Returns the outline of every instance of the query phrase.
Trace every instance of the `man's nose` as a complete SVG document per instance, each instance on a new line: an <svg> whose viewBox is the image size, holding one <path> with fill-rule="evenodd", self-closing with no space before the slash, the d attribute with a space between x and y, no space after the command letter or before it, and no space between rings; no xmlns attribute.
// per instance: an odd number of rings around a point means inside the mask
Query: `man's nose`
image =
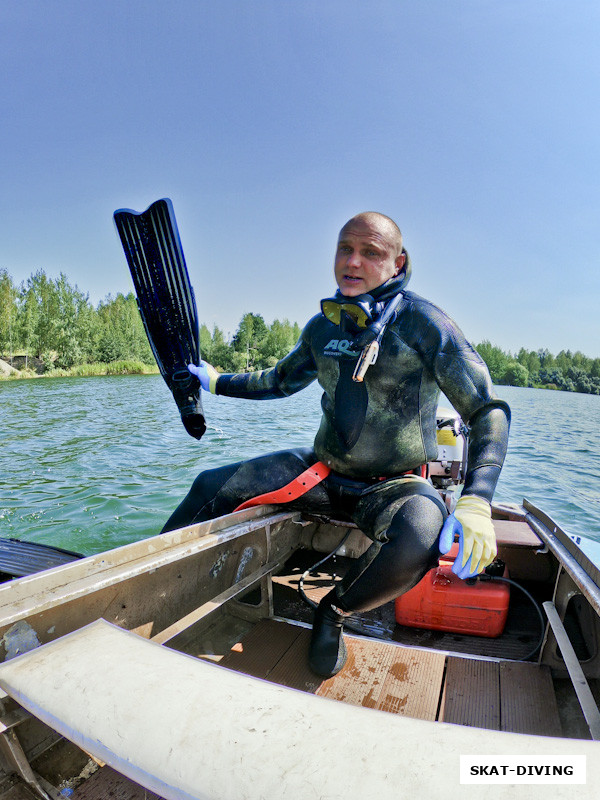
<svg viewBox="0 0 600 800"><path fill-rule="evenodd" d="M354 251L349 256L347 260L347 265L352 266L359 267L361 264L360 254Z"/></svg>

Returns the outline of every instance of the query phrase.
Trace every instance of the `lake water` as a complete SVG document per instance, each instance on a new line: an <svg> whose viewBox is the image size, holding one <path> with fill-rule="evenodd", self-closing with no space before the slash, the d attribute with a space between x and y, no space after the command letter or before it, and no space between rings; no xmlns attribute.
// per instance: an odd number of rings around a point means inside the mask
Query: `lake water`
<svg viewBox="0 0 600 800"><path fill-rule="evenodd" d="M200 443L190 438L181 424L175 404L160 376L125 376L119 377L48 379L0 382L0 536L43 542L90 554L156 534L200 470L283 448L311 444L320 419L320 389L316 384L286 400L253 402L209 396L204 399L209 429ZM510 404L513 415L509 452L494 499L520 503L524 497L539 506L570 534L600 541L600 396L507 387L498 387L498 395Z"/></svg>

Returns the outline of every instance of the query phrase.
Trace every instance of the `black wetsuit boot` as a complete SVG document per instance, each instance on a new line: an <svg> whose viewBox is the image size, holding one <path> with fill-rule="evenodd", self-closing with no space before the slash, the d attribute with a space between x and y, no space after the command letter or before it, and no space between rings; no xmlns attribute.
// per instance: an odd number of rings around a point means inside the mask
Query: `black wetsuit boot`
<svg viewBox="0 0 600 800"><path fill-rule="evenodd" d="M315 612L309 655L309 665L314 672L322 677L328 678L332 677L342 669L346 662L347 652L342 633L344 614L339 613L339 600L334 589L321 600Z"/></svg>

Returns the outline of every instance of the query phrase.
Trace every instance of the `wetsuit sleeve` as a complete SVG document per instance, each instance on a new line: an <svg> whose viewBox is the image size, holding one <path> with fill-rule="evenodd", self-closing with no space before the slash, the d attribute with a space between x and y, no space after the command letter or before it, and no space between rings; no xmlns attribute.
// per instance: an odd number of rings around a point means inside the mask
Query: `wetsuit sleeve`
<svg viewBox="0 0 600 800"><path fill-rule="evenodd" d="M309 385L317 377L317 368L310 344L311 333L315 316L307 325L303 331L298 342L292 351L282 359L271 369L245 373L219 375L216 386L216 393L233 397L257 400L283 398L295 393Z"/></svg>
<svg viewBox="0 0 600 800"><path fill-rule="evenodd" d="M467 469L463 494L472 494L477 495L491 502L501 470L506 453L510 420L510 410L507 404L499 401L492 401L480 410L470 421L470 426Z"/></svg>
<svg viewBox="0 0 600 800"><path fill-rule="evenodd" d="M456 324L437 308L428 306L429 325L424 326L425 333L419 344L421 351L433 372L437 383L469 428L467 471L463 494L474 494L491 502L507 450L510 419L510 410L507 404L495 396L489 372L484 361L466 339Z"/></svg>

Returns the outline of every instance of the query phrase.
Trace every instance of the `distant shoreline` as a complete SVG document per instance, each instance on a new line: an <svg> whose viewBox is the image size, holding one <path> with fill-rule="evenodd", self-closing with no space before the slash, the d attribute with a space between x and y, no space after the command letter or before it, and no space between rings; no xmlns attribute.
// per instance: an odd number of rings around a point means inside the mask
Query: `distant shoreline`
<svg viewBox="0 0 600 800"><path fill-rule="evenodd" d="M67 369L61 368L54 368L43 371L42 360L35 358L30 358L31 363L38 369L30 368L15 368L6 360L0 358L0 381L14 381L35 378L99 377L106 376L129 375L156 375L160 374L158 366L131 359L123 359L110 362L100 362L79 364ZM543 383L529 383L528 388L533 388L564 392L572 392L597 395L599 391L583 391L579 386L568 387L551 382ZM514 383L496 379L492 372L491 378L494 385L499 386L514 386ZM220 366L217 372L229 372Z"/></svg>
<svg viewBox="0 0 600 800"><path fill-rule="evenodd" d="M153 375L160 374L157 366L145 364L141 362L122 360L108 363L100 362L89 364L80 364L68 369L57 368L41 372L31 369L15 369L6 361L0 359L0 381L14 381L32 379L75 377L91 377L125 375Z"/></svg>
<svg viewBox="0 0 600 800"><path fill-rule="evenodd" d="M81 377L96 377L126 375L159 375L160 371L156 365L150 365L137 362L126 362L120 361L108 363L84 364L76 366L67 370L63 369L55 369L42 373L38 373L32 370L14 370L9 374L4 373L2 367L11 367L7 362L0 359L0 381L14 381L32 379L43 379ZM516 388L533 388L567 392L570 390L562 389L554 384L542 384L543 385ZM511 386L511 384L493 382L497 386Z"/></svg>

